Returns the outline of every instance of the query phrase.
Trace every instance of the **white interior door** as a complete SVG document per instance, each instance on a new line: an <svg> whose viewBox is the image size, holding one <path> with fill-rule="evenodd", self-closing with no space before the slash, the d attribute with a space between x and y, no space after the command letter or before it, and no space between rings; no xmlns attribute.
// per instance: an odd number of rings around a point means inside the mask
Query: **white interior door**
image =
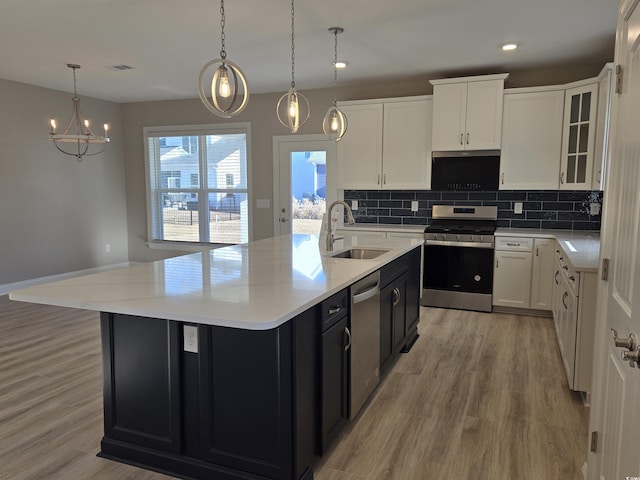
<svg viewBox="0 0 640 480"><path fill-rule="evenodd" d="M591 416L591 427L599 431L598 451L589 458L588 473L590 479L614 480L640 477L640 368L632 362L623 360L621 355L625 348L614 345L611 329L615 329L621 339L627 339L631 333L640 336L640 257L639 253L640 193L640 137L638 133L640 124L640 13L639 0L622 0L620 4L616 50L616 63L622 66L624 74L621 94L617 97L613 139L610 177L606 195L611 203L607 208L604 230L605 255L610 255L611 267L606 289L606 312L600 322L602 326L597 347L596 368L597 385Z"/></svg>
<svg viewBox="0 0 640 480"><path fill-rule="evenodd" d="M319 234L322 217L328 205L337 198L336 177L336 143L326 139L325 135L288 135L274 137L274 235L280 235L294 233Z"/></svg>

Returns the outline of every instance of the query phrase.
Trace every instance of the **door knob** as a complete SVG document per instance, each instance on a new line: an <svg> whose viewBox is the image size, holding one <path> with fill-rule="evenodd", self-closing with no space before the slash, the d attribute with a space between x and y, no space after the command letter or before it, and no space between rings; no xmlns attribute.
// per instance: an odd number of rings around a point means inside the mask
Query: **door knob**
<svg viewBox="0 0 640 480"><path fill-rule="evenodd" d="M638 365L640 368L640 347L638 347L638 349L634 351L626 351L626 350L622 352L622 358L624 361L628 361L631 367L634 368Z"/></svg>
<svg viewBox="0 0 640 480"><path fill-rule="evenodd" d="M618 331L612 328L611 330L613 335L614 343L616 347L624 348L632 352L636 350L637 344L637 338L632 332L627 339L618 337Z"/></svg>
<svg viewBox="0 0 640 480"><path fill-rule="evenodd" d="M285 223L289 220L286 218L280 218L280 222L283 223Z"/></svg>

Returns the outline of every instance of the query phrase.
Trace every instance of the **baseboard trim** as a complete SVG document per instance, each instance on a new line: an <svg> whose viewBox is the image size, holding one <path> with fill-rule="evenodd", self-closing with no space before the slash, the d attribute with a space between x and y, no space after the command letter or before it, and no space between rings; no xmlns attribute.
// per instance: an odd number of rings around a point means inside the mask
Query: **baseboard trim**
<svg viewBox="0 0 640 480"><path fill-rule="evenodd" d="M135 262L126 262L102 266L59 274L35 278L18 282L0 285L0 296L8 295L11 291L60 280L63 280L100 272L122 268L125 268L135 264Z"/></svg>
<svg viewBox="0 0 640 480"><path fill-rule="evenodd" d="M549 318L553 318L552 311L520 308L499 306L494 305L492 311L495 313L518 314L519 315L536 316Z"/></svg>

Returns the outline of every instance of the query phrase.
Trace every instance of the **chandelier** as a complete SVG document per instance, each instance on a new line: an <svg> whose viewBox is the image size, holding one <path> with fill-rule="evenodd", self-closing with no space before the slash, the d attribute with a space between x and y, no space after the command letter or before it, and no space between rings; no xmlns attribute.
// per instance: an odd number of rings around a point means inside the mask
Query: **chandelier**
<svg viewBox="0 0 640 480"><path fill-rule="evenodd" d="M290 89L279 100L277 104L276 111L278 119L282 125L289 128L291 132L295 134L301 126L305 124L309 118L310 114L310 108L309 103L304 95L296 91L295 84L295 21L294 0L291 3L291 83Z"/></svg>
<svg viewBox="0 0 640 480"><path fill-rule="evenodd" d="M205 64L199 73L198 86L199 96L206 108L214 114L223 118L231 118L240 113L246 108L249 98L248 84L242 71L237 65L226 58L225 41L225 34L224 29L226 20L224 6L224 0L220 1L221 22L221 45L220 58L212 60ZM211 67L215 67L210 85L205 83L205 76ZM207 96L207 87L211 94L211 100Z"/></svg>
<svg viewBox="0 0 640 480"><path fill-rule="evenodd" d="M50 119L50 125L51 129L48 139L52 141L58 150L66 155L75 156L78 162L81 162L84 156L92 156L103 152L110 139L108 135L109 125L104 123L104 136L95 135L91 129L89 120L83 117L80 108L80 100L77 93L76 70L80 68L80 65L74 64L67 64L68 67L72 69L74 85L73 107L71 119L67 127L63 133L56 133L57 126L57 122L55 118ZM96 150L89 151L91 145L103 145Z"/></svg>
<svg viewBox="0 0 640 480"><path fill-rule="evenodd" d="M334 60L333 64L334 72L334 97L332 105L327 111L323 119L323 129L324 133L329 139L337 142L343 137L346 132L348 123L346 115L337 107L337 83L338 57L337 53L338 45L337 35L345 30L340 27L332 27L328 30L334 34Z"/></svg>

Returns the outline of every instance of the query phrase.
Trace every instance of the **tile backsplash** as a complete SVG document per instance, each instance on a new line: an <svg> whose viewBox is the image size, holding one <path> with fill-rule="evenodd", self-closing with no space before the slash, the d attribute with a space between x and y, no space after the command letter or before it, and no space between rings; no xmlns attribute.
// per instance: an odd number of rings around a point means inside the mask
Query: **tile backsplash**
<svg viewBox="0 0 640 480"><path fill-rule="evenodd" d="M590 230L600 230L601 214L591 215L591 204L595 202L600 213L602 203L603 191L568 191L564 190L508 191L504 190L488 192L440 191L344 190L344 198L350 205L353 200L358 200L358 209L353 211L357 223L424 225L431 223L432 206L436 204L457 205L463 206L474 205L498 206L498 227L549 229ZM514 206L515 202L522 202L522 214L514 214ZM418 211L414 212L410 209L412 201L418 201Z"/></svg>

